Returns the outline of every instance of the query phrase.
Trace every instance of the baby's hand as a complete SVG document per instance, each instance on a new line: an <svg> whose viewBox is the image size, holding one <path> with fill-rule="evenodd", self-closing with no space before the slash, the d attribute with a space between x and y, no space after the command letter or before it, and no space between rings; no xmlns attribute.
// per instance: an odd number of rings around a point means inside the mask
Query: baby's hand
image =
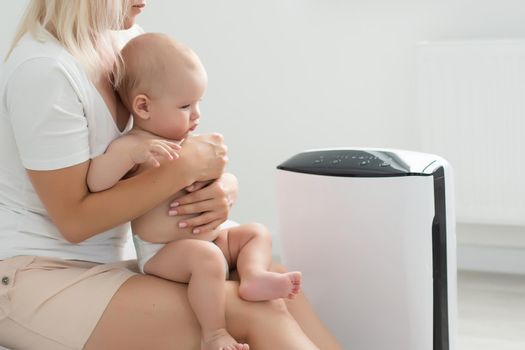
<svg viewBox="0 0 525 350"><path fill-rule="evenodd" d="M155 167L160 167L160 160L163 158L167 158L171 160L179 157L179 153L175 152L180 150L181 146L177 143L161 139L149 139L134 148L131 153L132 161L136 164L142 164L148 162Z"/></svg>

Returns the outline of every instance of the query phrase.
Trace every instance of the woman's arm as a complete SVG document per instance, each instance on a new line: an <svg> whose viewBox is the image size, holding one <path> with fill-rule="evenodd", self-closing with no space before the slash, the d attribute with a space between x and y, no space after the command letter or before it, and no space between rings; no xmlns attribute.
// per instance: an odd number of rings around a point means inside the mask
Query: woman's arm
<svg viewBox="0 0 525 350"><path fill-rule="evenodd" d="M97 192L105 190L112 187L128 173L135 165L150 162L152 166L156 167L160 166L160 161L165 158L171 160L179 157L177 152L182 148L176 143L161 139L144 138L134 134L127 134L113 141L104 153L92 159L88 169L87 182L90 192Z"/></svg>
<svg viewBox="0 0 525 350"><path fill-rule="evenodd" d="M160 167L150 169L134 177L122 181L106 191L90 194L86 182L89 162L58 170L44 171L28 170L30 180L53 221L66 240L73 243L79 243L97 234L142 215L183 188L197 181L206 181L220 176L227 161L226 151L221 134L192 136L186 140L177 160L164 162Z"/></svg>

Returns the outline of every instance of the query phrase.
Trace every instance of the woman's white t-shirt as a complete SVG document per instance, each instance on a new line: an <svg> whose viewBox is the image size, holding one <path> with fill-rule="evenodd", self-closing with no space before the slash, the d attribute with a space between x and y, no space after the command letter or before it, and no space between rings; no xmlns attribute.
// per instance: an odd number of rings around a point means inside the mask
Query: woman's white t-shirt
<svg viewBox="0 0 525 350"><path fill-rule="evenodd" d="M2 68L0 76L0 260L17 255L37 255L100 262L109 262L119 260L129 231L129 224L122 225L77 244L68 243L56 228L30 182L26 170L55 170L82 163L103 153L110 142L130 129L131 121L122 132L118 129L102 97L75 59L54 38L41 42L27 33L19 42ZM142 33L141 27L135 26L129 30L118 34L122 44L132 37Z"/></svg>

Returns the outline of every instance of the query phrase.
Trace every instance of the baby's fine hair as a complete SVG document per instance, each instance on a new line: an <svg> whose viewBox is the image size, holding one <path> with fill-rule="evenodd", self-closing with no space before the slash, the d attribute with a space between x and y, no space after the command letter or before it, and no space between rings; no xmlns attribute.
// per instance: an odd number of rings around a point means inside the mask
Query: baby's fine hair
<svg viewBox="0 0 525 350"><path fill-rule="evenodd" d="M122 61L119 61L120 79L114 82L115 88L118 92L122 101L127 108L131 110L131 104L133 97L139 94L145 94L151 97L161 94L166 87L167 76L176 74L177 68L183 68L192 70L199 69L203 69L202 65L197 55L188 47L165 34L159 33L147 33L136 37L129 41L124 47L121 52Z"/></svg>

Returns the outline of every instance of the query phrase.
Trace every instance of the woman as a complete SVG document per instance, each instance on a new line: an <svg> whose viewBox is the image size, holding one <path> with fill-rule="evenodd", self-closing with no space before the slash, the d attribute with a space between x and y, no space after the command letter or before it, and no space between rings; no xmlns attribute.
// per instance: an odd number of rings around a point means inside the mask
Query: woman
<svg viewBox="0 0 525 350"><path fill-rule="evenodd" d="M129 114L122 106L111 86L111 69L118 57L116 42L124 39L122 35L115 39L113 29L131 28L145 4L140 0L31 0L0 76L0 330L0 345L18 349L199 349L200 330L187 299L186 286L133 272L129 263L118 261L128 221L148 211L178 191L196 182L217 179L210 185L196 190L179 200L178 214L201 214L187 221L188 227L198 227L202 233L214 228L227 219L230 205L236 197L237 185L234 176L222 173L227 160L225 148L221 135L205 135L190 137L185 142L178 159L166 162L160 167L121 182L109 190L90 194L85 183L90 159L103 152L111 141L129 129ZM238 299L237 282L227 282L227 328L235 338L249 343L252 349L340 349L334 339L318 320L302 294L292 301L252 303Z"/></svg>

